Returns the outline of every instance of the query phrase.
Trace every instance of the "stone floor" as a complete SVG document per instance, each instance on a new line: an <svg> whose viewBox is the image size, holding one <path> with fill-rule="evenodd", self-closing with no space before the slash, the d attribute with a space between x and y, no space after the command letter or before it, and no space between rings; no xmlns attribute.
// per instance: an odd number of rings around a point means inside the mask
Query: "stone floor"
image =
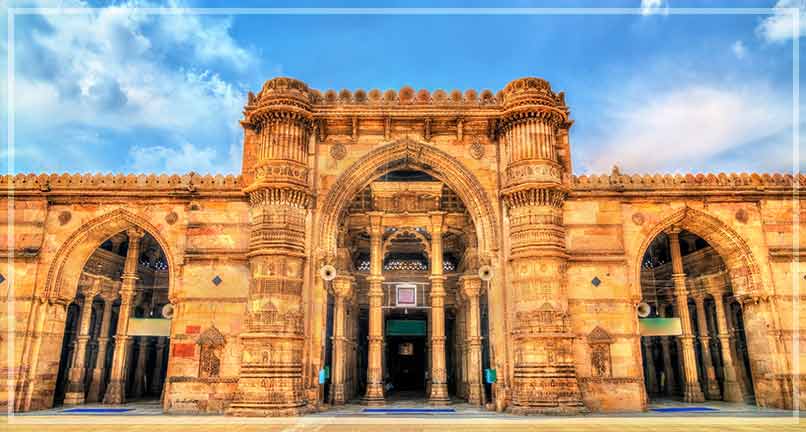
<svg viewBox="0 0 806 432"><path fill-rule="evenodd" d="M68 413L64 407L0 418L0 430L27 431L84 431L88 430L141 431L153 432L162 431L204 430L234 432L239 431L362 431L381 430L385 432L400 431L440 431L460 430L464 432L481 431L559 430L604 432L609 431L641 431L656 430L689 432L694 430L725 431L774 431L806 430L806 426L791 411L759 408L754 406L716 402L692 405L672 400L652 402L649 412L616 414L594 414L572 417L516 416L485 411L464 403L451 404L456 413L430 414L366 414L362 405L351 404L298 418L236 418L216 415L196 416L163 415L157 401L143 401L130 403L121 407L130 411L111 413ZM420 399L397 400L391 399L386 408L431 408ZM691 407L714 409L706 412L656 412L651 409L683 409ZM80 409L108 408L108 406L87 404Z"/></svg>

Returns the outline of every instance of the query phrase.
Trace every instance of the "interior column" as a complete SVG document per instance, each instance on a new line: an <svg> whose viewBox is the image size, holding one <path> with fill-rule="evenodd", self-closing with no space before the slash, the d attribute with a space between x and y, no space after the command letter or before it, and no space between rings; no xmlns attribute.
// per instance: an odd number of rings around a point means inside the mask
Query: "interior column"
<svg viewBox="0 0 806 432"><path fill-rule="evenodd" d="M730 346L730 338L724 304L723 295L723 291L717 291L713 293L717 319L716 321L722 356L724 376L724 401L739 402L744 400L741 388L737 380L737 374L735 364Z"/></svg>
<svg viewBox="0 0 806 432"><path fill-rule="evenodd" d="M107 351L110 339L109 334L111 322L113 304L118 294L114 292L107 292L100 294L104 304L98 342L98 351L94 367L92 373L90 386L87 398L87 402L97 402L101 400L103 396L102 394L104 383L106 363Z"/></svg>
<svg viewBox="0 0 806 432"><path fill-rule="evenodd" d="M332 357L333 363L333 376L331 386L331 403L335 405L341 405L345 403L347 398L345 386L347 371L347 356L348 340L345 336L345 331L346 325L345 314L346 303L353 293L353 288L354 278L348 275L343 275L339 274L332 282L332 289L335 299L334 312Z"/></svg>
<svg viewBox="0 0 806 432"><path fill-rule="evenodd" d="M680 229L675 227L667 231L672 261L672 276L675 288L675 296L677 304L677 309L681 322L682 334L679 338L682 350L684 383L684 401L689 402L704 402L704 396L701 390L698 378L695 351L694 353L691 319L688 307L688 295L686 285L686 276L683 270L683 266L679 240Z"/></svg>
<svg viewBox="0 0 806 432"><path fill-rule="evenodd" d="M142 230L132 228L127 231L129 242L123 270L120 292L121 301L115 338L115 344L110 379L106 391L103 402L107 404L121 404L125 402L125 395L126 349L131 336L128 336L128 323L132 310L132 303L137 279L137 270L140 242L144 234Z"/></svg>
<svg viewBox="0 0 806 432"><path fill-rule="evenodd" d="M676 382L673 365L671 357L671 337L667 336L661 336L660 339L664 366L665 380L665 384L664 391L667 396L670 396L676 392ZM669 317L670 314L663 307L661 314L662 317Z"/></svg>
<svg viewBox="0 0 806 432"><path fill-rule="evenodd" d="M430 212L431 228L431 274L429 278L431 283L431 356L431 385L429 397L429 402L433 404L445 404L450 402L448 393L445 348L445 327L444 304L446 294L444 286L446 278L443 273L443 257L442 236L445 212Z"/></svg>
<svg viewBox="0 0 806 432"><path fill-rule="evenodd" d="M150 392L155 395L159 395L161 393L162 385L162 375L164 360L164 354L167 343L167 337L156 337L156 345L155 366L152 375Z"/></svg>
<svg viewBox="0 0 806 432"><path fill-rule="evenodd" d="M367 278L369 285L368 293L369 309L368 337L369 341L367 373L367 384L366 393L363 400L367 405L383 405L384 399L382 362L383 332L383 294L382 283L384 279L382 275L382 238L383 232L382 221L383 213L373 212L369 214L370 228L370 274Z"/></svg>
<svg viewBox="0 0 806 432"><path fill-rule="evenodd" d="M641 338L641 340L644 351L644 356L646 367L646 389L649 394L658 394L658 387L657 376L654 361L652 342L651 337L645 336Z"/></svg>
<svg viewBox="0 0 806 432"><path fill-rule="evenodd" d="M467 333L466 342L468 358L467 361L467 367L468 403L481 406L484 405L484 391L482 377L482 364L481 349L482 341L480 327L480 306L481 280L479 276L475 275L465 275L460 278L461 288L463 295L467 301Z"/></svg>
<svg viewBox="0 0 806 432"><path fill-rule="evenodd" d="M721 399L721 392L717 381L710 349L710 338L708 332L708 327L706 314L704 304L705 298L705 294L701 292L697 292L693 297L696 307L697 319L701 349L701 353L706 382L705 385L705 394L708 399L715 400Z"/></svg>
<svg viewBox="0 0 806 432"><path fill-rule="evenodd" d="M90 324L92 316L92 308L94 297L100 292L101 282L101 276L92 276L91 285L83 288L84 298L81 312L79 332L76 345L73 364L69 371L69 381L64 400L64 405L74 405L84 403L85 399L85 387L84 385L87 366L86 362L87 356L87 349L90 336Z"/></svg>

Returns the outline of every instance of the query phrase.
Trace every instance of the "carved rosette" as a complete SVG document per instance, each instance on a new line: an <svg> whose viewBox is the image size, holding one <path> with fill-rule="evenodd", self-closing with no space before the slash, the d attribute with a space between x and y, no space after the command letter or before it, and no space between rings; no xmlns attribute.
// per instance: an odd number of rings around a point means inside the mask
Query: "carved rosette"
<svg viewBox="0 0 806 432"><path fill-rule="evenodd" d="M502 194L510 217L510 274L515 297L515 322L513 337L516 344L512 388L512 411L521 414L541 413L574 414L584 410L574 365L573 342L568 313L566 283L567 253L562 211L568 187L560 156L560 138L570 124L562 93L554 94L547 82L536 78L525 78L509 83L502 93L504 114L497 127L497 134L505 153L507 162Z"/></svg>
<svg viewBox="0 0 806 432"><path fill-rule="evenodd" d="M242 354L240 376L235 400L230 408L229 414L243 416L296 415L301 413L305 404L303 374L304 315L302 305L303 277L306 253L305 246L305 224L312 198L308 180L307 155L308 142L313 132L310 108L310 93L305 83L285 78L279 78L268 81L257 96L250 95L243 125L254 134L246 134L246 141L252 140L251 146L245 144L244 178L252 181L244 187L250 202L249 214L251 227L248 256L251 276L246 314L246 332L241 335Z"/></svg>

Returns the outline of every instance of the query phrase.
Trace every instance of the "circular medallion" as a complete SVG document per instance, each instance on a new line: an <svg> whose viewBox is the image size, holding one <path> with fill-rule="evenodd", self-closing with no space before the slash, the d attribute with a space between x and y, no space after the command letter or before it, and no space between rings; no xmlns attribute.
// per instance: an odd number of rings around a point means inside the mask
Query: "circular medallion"
<svg viewBox="0 0 806 432"><path fill-rule="evenodd" d="M639 213L634 213L632 217L632 221L637 225L642 225L645 221L643 214Z"/></svg>
<svg viewBox="0 0 806 432"><path fill-rule="evenodd" d="M167 224L172 225L177 221L178 217L177 213L176 213L172 211L166 215L165 220Z"/></svg>
<svg viewBox="0 0 806 432"><path fill-rule="evenodd" d="M470 153L473 158L478 160L482 158L484 155L484 147L477 139L470 147Z"/></svg>
<svg viewBox="0 0 806 432"><path fill-rule="evenodd" d="M330 150L330 154L334 159L339 160L343 159L346 155L347 152L346 147L343 143L337 143L332 146Z"/></svg>
<svg viewBox="0 0 806 432"><path fill-rule="evenodd" d="M59 214L58 219L61 225L64 225L68 223L71 219L72 215L70 211L63 211Z"/></svg>
<svg viewBox="0 0 806 432"><path fill-rule="evenodd" d="M740 210L736 211L735 216L736 220L742 223L746 223L748 219L748 215L746 211L743 209L738 209Z"/></svg>

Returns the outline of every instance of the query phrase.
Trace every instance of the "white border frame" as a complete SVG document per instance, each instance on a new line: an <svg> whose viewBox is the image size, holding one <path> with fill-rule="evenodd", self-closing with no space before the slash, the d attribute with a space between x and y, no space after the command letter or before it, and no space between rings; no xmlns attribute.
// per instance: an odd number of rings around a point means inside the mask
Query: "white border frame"
<svg viewBox="0 0 806 432"><path fill-rule="evenodd" d="M466 16L555 15L646 15L642 8L123 8L119 9L107 9L107 12L126 14L136 11L151 15L395 15L462 15ZM793 112L792 173L794 178L792 194L793 205L792 260L791 265L793 302L792 323L800 323L799 303L800 259L798 255L800 212L798 176L799 172L800 115L799 110L799 55L800 17L798 8L674 8L666 7L655 13L665 15L770 15L789 12L792 17L792 52L793 56L792 77ZM18 15L93 15L98 8L15 8L7 8L7 174L15 175L15 114L14 109L15 69L14 18ZM14 278L13 264L14 258L14 196L9 188L7 198L8 225L7 230L9 248L6 299L13 296ZM793 331L792 346L792 376L800 376L800 327L796 326ZM798 405L800 389L799 379L792 379L793 420L796 424L799 419ZM14 301L7 301L7 340L14 340ZM8 367L9 401L13 401L15 395L13 367ZM18 423L13 402L8 405L8 423ZM9 344L8 361L9 366L14 365L15 351L14 344ZM191 424L209 424L209 417L199 417L199 422ZM46 422L43 424L76 424L71 422ZM164 423L157 422L153 424L176 424L176 422ZM47 418L60 419L65 417L52 416ZM82 421L78 424L88 424L93 422ZM312 423L296 421L292 423Z"/></svg>

